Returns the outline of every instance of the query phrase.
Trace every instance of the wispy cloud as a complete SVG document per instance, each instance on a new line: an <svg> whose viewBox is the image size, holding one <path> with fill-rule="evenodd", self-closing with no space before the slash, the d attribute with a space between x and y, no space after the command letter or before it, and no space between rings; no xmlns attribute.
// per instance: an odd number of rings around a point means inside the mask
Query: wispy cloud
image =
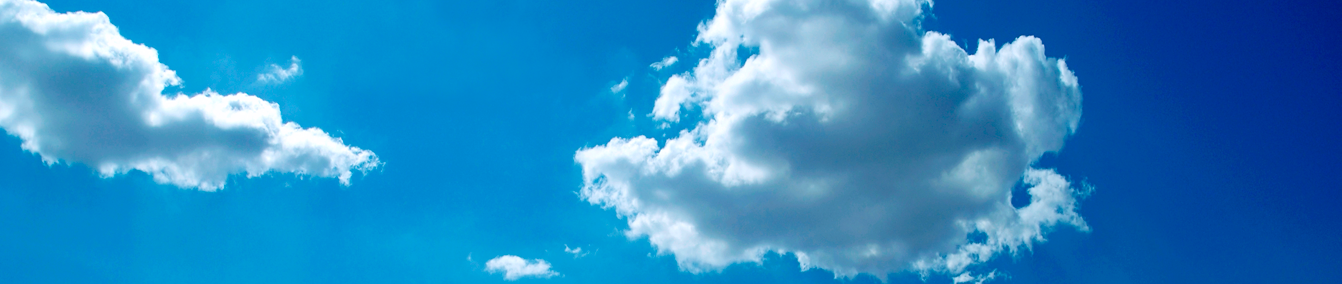
<svg viewBox="0 0 1342 284"><path fill-rule="evenodd" d="M610 87L610 91L613 93L618 94L624 91L628 85L628 78L625 78L621 80L621 81Z"/></svg>
<svg viewBox="0 0 1342 284"><path fill-rule="evenodd" d="M564 251L567 253L574 255L574 258L580 258L589 254L591 252L586 252L580 247L569 248L566 244L565 247Z"/></svg>
<svg viewBox="0 0 1342 284"><path fill-rule="evenodd" d="M265 71L258 75L257 82L264 84L279 84L287 82L303 74L303 70L301 66L301 61L297 56L291 57L289 66L286 68L276 64L272 64L268 65Z"/></svg>
<svg viewBox="0 0 1342 284"><path fill-rule="evenodd" d="M674 56L668 56L658 62L653 63L649 66L655 70L660 70L670 66L678 62L678 58Z"/></svg>

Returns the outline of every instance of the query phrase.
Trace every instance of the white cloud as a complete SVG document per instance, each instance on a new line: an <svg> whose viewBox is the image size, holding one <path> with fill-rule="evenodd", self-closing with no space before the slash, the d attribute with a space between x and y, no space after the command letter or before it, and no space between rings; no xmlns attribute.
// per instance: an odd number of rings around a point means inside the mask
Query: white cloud
<svg viewBox="0 0 1342 284"><path fill-rule="evenodd" d="M660 70L670 66L678 62L678 58L674 56L667 56L663 60L651 64L650 67L656 70Z"/></svg>
<svg viewBox="0 0 1342 284"><path fill-rule="evenodd" d="M959 275L1000 253L1014 253L1044 239L1046 231L1059 225L1089 230L1077 211L1078 194L1069 181L1052 170L1030 168L1043 153L1061 150L1066 137L1075 131L1081 117L1081 96L1077 79L1061 59L1046 58L1041 40L1026 36L997 48L993 41L982 41L972 56L943 34L922 31L919 23L929 2L910 0L840 1L775 0L719 0L716 15L700 26L697 42L714 48L693 70L667 79L651 115L665 122L679 121L687 108L698 110L703 120L673 138L662 141L644 137L615 138L606 144L579 150L574 159L582 166L585 183L580 195L589 202L613 209L629 223L628 238L647 238L660 254L673 254L682 269L692 272L715 271L733 263L759 262L768 251L795 253L804 268L819 267L845 277L865 272L880 277L899 271ZM1022 209L1011 206L1011 189L1019 180L1028 185L1031 203ZM758 50L742 62L740 50Z"/></svg>
<svg viewBox="0 0 1342 284"><path fill-rule="evenodd" d="M181 83L174 72L158 62L156 50L124 39L103 13L55 13L44 4L27 0L0 1L0 33L5 37L0 43L0 128L22 139L22 148L39 155L48 163L80 163L89 165L105 177L137 170L148 173L158 182L205 190L219 189L230 174L260 175L272 172L336 178L348 185L353 170L365 171L381 165L373 152L345 145L342 141L317 128L303 128L292 122L283 122L277 105L246 94L221 95L208 90L200 94L164 96L164 87Z"/></svg>
<svg viewBox="0 0 1342 284"><path fill-rule="evenodd" d="M264 73L258 75L257 81L262 84L280 84L286 82L295 77L302 75L303 71L300 59L293 55L289 68L282 67L276 64L270 64Z"/></svg>
<svg viewBox="0 0 1342 284"><path fill-rule="evenodd" d="M549 278L558 275L558 273L550 270L551 265L542 259L528 260L512 255L503 255L490 260L486 262L486 271L492 273L504 273L504 279L510 281L519 279L524 277Z"/></svg>
<svg viewBox="0 0 1342 284"><path fill-rule="evenodd" d="M612 86L610 89L611 92L617 94L621 93L628 85L628 78L624 78L618 83Z"/></svg>
<svg viewBox="0 0 1342 284"><path fill-rule="evenodd" d="M579 258L587 255L591 252L584 252L581 247L569 248L566 244L564 250L566 253L573 254L575 258Z"/></svg>
<svg viewBox="0 0 1342 284"><path fill-rule="evenodd" d="M970 283L981 284L992 280L997 277L995 270L986 275L973 275L967 272L952 278L953 283L957 284L964 283Z"/></svg>

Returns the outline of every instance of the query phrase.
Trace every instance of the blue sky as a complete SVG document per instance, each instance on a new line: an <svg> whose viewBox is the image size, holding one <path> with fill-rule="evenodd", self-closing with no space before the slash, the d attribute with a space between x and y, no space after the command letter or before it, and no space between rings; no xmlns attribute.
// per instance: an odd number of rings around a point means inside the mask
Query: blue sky
<svg viewBox="0 0 1342 284"><path fill-rule="evenodd" d="M789 74L823 91L843 94L842 84L774 70L808 70L816 64L866 75L871 70L786 56L790 46L818 59L843 45L787 46L786 36L807 34L801 29L768 30L824 9L765 13L788 22L741 21L736 32L775 42L770 49L701 41L698 26L717 17L715 1L465 1L455 2L149 1L45 1L54 12L102 11L125 39L150 47L181 82L162 89L165 96L219 93L203 106L245 105L215 118L268 118L268 101L295 129L271 124L187 127L192 135L156 135L152 128L88 128L42 128L23 139L24 118L53 121L101 111L94 97L113 96L96 69L60 69L77 64L9 54L0 66L0 103L14 104L15 86L51 81L88 85L89 98L52 97L52 103L1 121L8 135L0 141L0 275L14 283L808 283L880 283L875 271L901 270L884 276L889 283L952 283L955 276L993 277L984 283L1337 283L1342 265L1342 212L1337 209L1342 107L1338 46L1339 4L1325 1L1127 1L1122 3L1030 1L939 1L921 11L920 30L940 32L973 55L984 38L1002 50L1022 35L1037 36L1048 60L1064 59L1080 86L1054 85L1034 91L1065 103L1075 89L1083 113L1046 113L1048 121L1077 122L1068 136L986 137L996 149L1027 159L984 163L990 174L1012 179L989 190L1019 208L1029 203L1029 184L1018 182L1025 168L1050 169L1078 191L1095 188L1074 210L1084 223L1051 223L1036 241L977 234L928 237L957 244L1000 240L1027 248L997 251L965 268L908 268L920 255L865 259L840 255L826 263L823 253L855 242L905 242L961 216L1014 210L917 195L855 207L807 207L744 195L695 195L698 189L791 190L784 185L811 182L814 172L854 174L852 154L883 150L870 144L777 139L768 147L706 146L685 152L743 162L744 174L719 176L714 182L620 174L631 165L602 162L617 150L583 156L579 150L620 149L612 138L648 137L657 148L700 127L742 137L777 129L747 101L755 89L734 89L693 68L717 50L736 50L737 67L752 55L777 61L758 76ZM845 116L844 99L867 99L859 92L794 103L786 119ZM960 152L957 128L934 128L895 140L934 143L933 152ZM883 209L891 216L917 215L929 230L908 230L880 219L846 218L853 208ZM640 214L696 224L702 237L668 240L674 226L630 222ZM678 104L659 101L676 75L707 92ZM638 207L592 195L602 182L628 182L622 189L642 198ZM781 220L734 204L775 205L821 221ZM508 280L508 265L489 261L508 254L522 259L515 269L542 260L550 267ZM899 49L902 39L925 40L930 37L877 28L875 47ZM858 200L884 191L883 179L858 177L846 182ZM151 163L141 157L171 156L174 148L203 149L211 158ZM925 81L855 81L878 90L918 90ZM881 166L935 168L934 164L909 164L923 156L896 151ZM1027 73L962 68L1014 80L1040 74L1056 83L1058 70ZM7 50L22 50L10 15L2 13ZM752 163L750 157L787 157L788 172ZM297 154L271 159L220 159L262 150ZM1034 219L984 219L993 228L1016 229ZM900 128L902 124L852 123L859 134ZM907 242L913 251L949 254L959 248ZM629 160L658 175L672 172L641 156ZM279 133L317 128L325 133L291 141ZM844 43L873 37L843 38L842 29L811 34ZM876 101L911 110L938 109L936 104ZM826 224L890 229L854 234ZM145 106L132 110L174 117L172 108ZM915 180L929 177L893 170L875 174ZM697 255L694 245L716 241L728 244ZM811 256L813 269L801 271L797 252ZM763 120L733 124L731 116L743 113ZM679 59L664 69L649 67L670 55ZM798 234L807 231L840 231L843 237ZM163 75L156 66L121 69ZM792 152L800 145L843 146ZM753 247L784 251L739 255ZM658 202L658 190L683 193ZM684 106L667 118L658 107ZM1066 122L1043 128L1068 132ZM685 172L721 173L689 166ZM102 164L122 167L103 175ZM65 162L44 164L45 155Z"/></svg>

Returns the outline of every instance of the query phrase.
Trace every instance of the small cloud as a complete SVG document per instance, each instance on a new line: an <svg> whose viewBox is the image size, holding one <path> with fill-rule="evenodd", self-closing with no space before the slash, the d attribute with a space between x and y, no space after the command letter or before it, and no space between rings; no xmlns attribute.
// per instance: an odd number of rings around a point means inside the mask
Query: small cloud
<svg viewBox="0 0 1342 284"><path fill-rule="evenodd" d="M651 64L650 67L656 70L660 70L664 68L668 67L678 62L678 58L674 56L668 56L660 61Z"/></svg>
<svg viewBox="0 0 1342 284"><path fill-rule="evenodd" d="M610 88L611 92L617 94L623 91L628 85L628 78L624 78L618 83L614 85Z"/></svg>
<svg viewBox="0 0 1342 284"><path fill-rule="evenodd" d="M505 280L511 281L526 277L543 278L549 278L560 274L549 269L552 267L549 263L542 259L527 260L513 255L503 255L487 261L485 271L491 273L503 273Z"/></svg>
<svg viewBox="0 0 1342 284"><path fill-rule="evenodd" d="M286 82L295 77L302 75L303 72L300 59L295 56L291 57L291 62L288 68L284 68L276 64L271 64L267 67L267 71L259 75L257 81L262 84L280 84Z"/></svg>
<svg viewBox="0 0 1342 284"><path fill-rule="evenodd" d="M591 253L589 252L584 252L581 247L569 248L566 244L565 247L564 251L567 253L573 254L575 259L580 258L589 254Z"/></svg>
<svg viewBox="0 0 1342 284"><path fill-rule="evenodd" d="M953 283L957 284L964 283L969 283L982 284L989 281L994 280L997 276L996 271L993 271L986 275L973 275L967 272L961 274L957 276L952 279Z"/></svg>

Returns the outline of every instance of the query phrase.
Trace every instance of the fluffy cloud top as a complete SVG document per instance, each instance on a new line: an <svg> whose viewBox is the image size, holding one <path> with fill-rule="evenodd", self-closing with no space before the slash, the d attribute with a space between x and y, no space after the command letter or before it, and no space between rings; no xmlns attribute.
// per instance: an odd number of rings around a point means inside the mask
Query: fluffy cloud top
<svg viewBox="0 0 1342 284"><path fill-rule="evenodd" d="M714 49L693 70L667 79L654 106L652 117L672 123L685 117L699 119L696 126L664 141L643 137L611 139L607 144L579 150L574 159L582 166L585 183L580 195L589 202L610 208L629 221L628 238L647 238L660 253L674 255L681 268L692 272L714 271L736 262L759 262L768 251L795 253L804 268L820 267L844 277L866 272L881 277L898 270L959 275L957 282L975 281L967 269L1002 252L1014 253L1044 239L1046 231L1059 225L1089 230L1076 210L1080 192L1055 171L1030 167L1045 152L1061 150L1066 137L1076 130L1082 112L1078 80L1061 59L1046 57L1040 39L1025 36L998 48L993 41L980 41L974 54L967 53L946 35L921 30L920 22L930 2L916 0L828 1L792 0L720 0L714 17L700 26L696 44L707 44ZM1019 209L1010 204L1013 186L1020 181L1027 185L1031 203Z"/></svg>
<svg viewBox="0 0 1342 284"><path fill-rule="evenodd" d="M492 273L504 273L504 279L510 281L519 279L524 277L549 278L559 274L549 269L551 265L542 259L528 260L512 255L503 255L490 260L486 262L486 271Z"/></svg>
<svg viewBox="0 0 1342 284"><path fill-rule="evenodd" d="M257 82L264 84L278 84L286 82L297 76L302 75L303 71L300 59L295 56L293 56L289 67L285 68L275 64L268 65L266 71L263 73L258 75Z"/></svg>
<svg viewBox="0 0 1342 284"><path fill-rule="evenodd" d="M22 149L38 154L48 163L70 162L90 165L106 177L134 170L150 173L157 182L205 190L219 189L231 173L253 176L274 172L336 178L347 185L354 170L369 170L380 165L374 152L350 146L317 128L303 128L293 122L283 122L277 105L246 94L221 95L210 91L190 96L179 94L170 97L162 94L165 86L180 84L174 72L159 62L155 50L123 38L103 13L55 13L44 4L27 0L0 0L0 67L0 127L23 140Z"/></svg>

